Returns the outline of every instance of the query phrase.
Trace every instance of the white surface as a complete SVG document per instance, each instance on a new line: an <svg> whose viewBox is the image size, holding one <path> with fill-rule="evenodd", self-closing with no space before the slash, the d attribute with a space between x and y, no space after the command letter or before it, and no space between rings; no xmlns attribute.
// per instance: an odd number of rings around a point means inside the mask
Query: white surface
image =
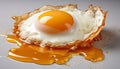
<svg viewBox="0 0 120 69"><path fill-rule="evenodd" d="M102 48L104 52L105 56L105 60L100 62L96 62L94 63L86 60L82 57L80 56L76 56L71 59L67 64L71 66L61 65L54 64L52 65L41 65L30 63L26 63L13 60L7 57L7 52L8 54L9 49L16 47L18 47L16 45L6 42L5 37L1 36L0 37L0 69L54 69L52 68L57 69L119 69L120 67L120 32L120 25L119 21L120 13L120 1L114 0L80 0L82 1L78 0L18 0L0 0L0 33L3 33L10 32L11 27L12 29L13 23L14 22L11 18L11 16L18 15L18 16L26 12L31 11L34 9L41 7L45 5L51 4L52 5L62 5L70 3L77 4L78 4L79 9L83 10L86 9L89 4L98 5L100 5L103 9L108 10L107 21L106 20L106 25L102 33L103 35L103 40L99 42L96 43L96 46ZM107 55L106 51L110 52Z"/></svg>

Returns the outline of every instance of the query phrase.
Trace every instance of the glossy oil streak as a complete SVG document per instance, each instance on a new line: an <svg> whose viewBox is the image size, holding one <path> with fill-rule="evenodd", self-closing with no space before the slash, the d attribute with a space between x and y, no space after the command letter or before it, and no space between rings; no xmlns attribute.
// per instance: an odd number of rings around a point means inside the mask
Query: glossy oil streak
<svg viewBox="0 0 120 69"><path fill-rule="evenodd" d="M89 60L94 62L103 60L104 56L104 55L101 49L94 48L93 46L89 47L82 47L82 48L80 47L74 50L73 50L66 48L51 48L47 47L43 48L42 47L30 44L27 44L23 42L17 37L14 35L9 35L7 38L8 42L14 43L18 45L20 47L18 48L14 48L9 51L8 56L9 57L16 60L26 62L31 62L39 64L54 64L52 63L62 64L66 63L74 54L79 55L81 55L85 57L85 59Z"/></svg>

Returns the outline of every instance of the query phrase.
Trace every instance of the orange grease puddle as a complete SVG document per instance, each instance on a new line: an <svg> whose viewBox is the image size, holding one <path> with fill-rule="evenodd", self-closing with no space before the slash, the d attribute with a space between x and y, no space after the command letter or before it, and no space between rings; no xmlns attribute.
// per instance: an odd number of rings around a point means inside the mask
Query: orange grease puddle
<svg viewBox="0 0 120 69"><path fill-rule="evenodd" d="M76 54L77 55L81 55L85 57L85 59L89 60L94 62L103 60L104 59L104 55L101 49L96 48L92 46L90 47L80 47L74 50L65 48L52 48L48 47L42 48L42 47L30 44L28 44L20 40L17 36L13 35L8 35L7 40L9 42L17 44L20 47L18 48L14 48L9 51L8 56L9 57L16 60L26 62L31 62L39 64L54 64L52 63L62 64L66 63L72 56Z"/></svg>

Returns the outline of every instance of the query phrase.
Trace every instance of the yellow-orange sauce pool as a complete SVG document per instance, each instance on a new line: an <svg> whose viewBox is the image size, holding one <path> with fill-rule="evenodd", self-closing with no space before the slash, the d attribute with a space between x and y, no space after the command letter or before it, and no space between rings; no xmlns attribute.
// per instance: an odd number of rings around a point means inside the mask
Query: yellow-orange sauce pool
<svg viewBox="0 0 120 69"><path fill-rule="evenodd" d="M52 63L62 64L66 63L72 56L76 54L77 55L81 55L85 57L85 59L95 62L95 61L99 61L103 60L104 56L104 55L101 49L96 48L92 46L88 47L79 47L73 50L72 49L64 48L52 48L48 47L42 48L42 47L30 44L28 44L19 39L17 36L13 35L8 35L7 40L9 42L17 44L20 47L18 48L14 48L9 51L8 56L9 57L16 60L26 62L31 62L39 64L54 64Z"/></svg>

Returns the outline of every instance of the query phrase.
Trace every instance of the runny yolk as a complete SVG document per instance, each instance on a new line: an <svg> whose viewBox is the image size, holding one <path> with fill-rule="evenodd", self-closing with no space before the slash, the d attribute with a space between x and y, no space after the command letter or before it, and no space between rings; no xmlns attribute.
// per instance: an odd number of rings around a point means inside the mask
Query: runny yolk
<svg viewBox="0 0 120 69"><path fill-rule="evenodd" d="M14 48L9 51L8 56L9 57L16 60L24 62L31 62L39 64L54 64L52 63L62 64L66 63L72 56L77 55L81 55L85 57L85 59L89 60L94 62L103 60L104 59L104 55L101 49L96 48L92 46L88 47L79 47L76 49L75 50L67 48L55 48L45 47L45 48L32 44L28 44L20 40L19 37L18 37L14 35L8 35L7 39L8 41L9 42L17 44L20 47L18 48Z"/></svg>
<svg viewBox="0 0 120 69"><path fill-rule="evenodd" d="M38 21L36 25L37 29L40 31L45 32L43 33L55 34L60 33L66 31L68 31L70 29L72 29L70 28L74 25L74 21L73 18L69 13L59 10L53 10L46 12L42 14L38 17Z"/></svg>

